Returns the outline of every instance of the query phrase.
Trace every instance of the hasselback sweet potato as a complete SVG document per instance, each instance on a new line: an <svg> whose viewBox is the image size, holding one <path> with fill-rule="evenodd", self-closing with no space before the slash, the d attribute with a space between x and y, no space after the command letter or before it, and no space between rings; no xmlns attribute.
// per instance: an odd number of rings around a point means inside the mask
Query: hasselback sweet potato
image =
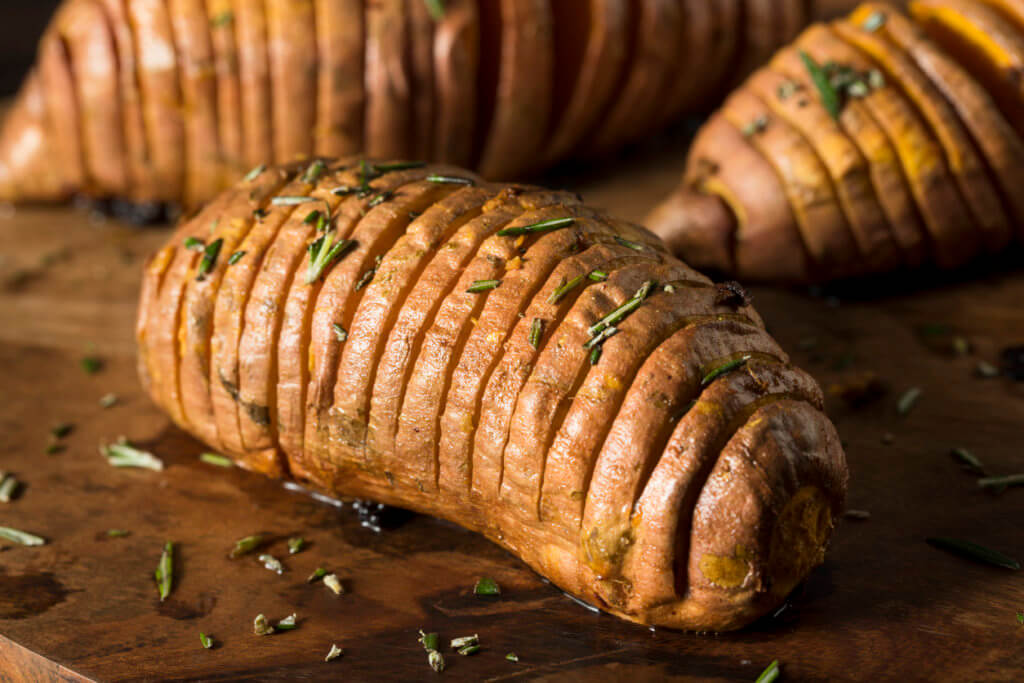
<svg viewBox="0 0 1024 683"><path fill-rule="evenodd" d="M821 560L844 499L847 475L844 455L814 379L789 363L738 285L717 285L669 254L653 233L585 206L573 195L528 186L491 184L456 168L347 159L271 167L238 183L177 228L169 243L146 264L137 329L140 375L150 394L177 424L252 470L297 480L333 495L366 497L452 520L499 543L574 596L634 622L697 630L737 629L769 611Z"/></svg>
<svg viewBox="0 0 1024 683"><path fill-rule="evenodd" d="M320 155L353 154L423 158L475 167L488 177L518 177L574 155L607 153L712 100L727 82L746 73L817 13L818 1L828 12L853 0L536 0L375 0L65 0L40 43L39 57L0 133L0 200L54 200L76 192L143 202L180 202L193 209L257 165Z"/></svg>
<svg viewBox="0 0 1024 683"><path fill-rule="evenodd" d="M887 3L865 3L844 18L811 27L746 81L698 134L680 188L648 217L648 224L679 254L697 266L718 269L744 278L796 282L821 281L929 263L946 268L959 266L980 254L996 252L1024 236L1024 197L1016 190L1024 176L1022 134L1024 46L1024 3L1014 0L912 0L908 15ZM780 259L780 246L806 254ZM779 210L780 197L787 198L791 211Z"/></svg>

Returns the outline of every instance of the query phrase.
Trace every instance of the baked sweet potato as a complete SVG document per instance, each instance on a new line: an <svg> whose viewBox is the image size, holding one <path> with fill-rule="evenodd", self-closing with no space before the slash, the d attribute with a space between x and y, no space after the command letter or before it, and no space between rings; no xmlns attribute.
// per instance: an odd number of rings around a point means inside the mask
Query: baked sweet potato
<svg viewBox="0 0 1024 683"><path fill-rule="evenodd" d="M649 226L682 256L696 265L755 279L797 282L822 281L929 263L949 269L961 265L982 253L995 253L1024 234L1024 202L1016 188L1024 176L1021 118L1024 102L1019 73L1024 64L1024 4L1016 0L912 0L909 18L893 5L872 2L861 5L849 17L812 26L744 84L700 132L680 188L648 217ZM746 239L754 230L772 244L791 244L797 231L810 259L805 269L797 256L781 262L778 249L749 250ZM770 192L745 187L765 187L765 177L748 170L770 164L778 178ZM779 211L779 195L787 196L791 212ZM764 159L759 166L750 161L750 147ZM741 146L734 130L739 130L748 143ZM849 231L855 239L842 242L840 236Z"/></svg>
<svg viewBox="0 0 1024 683"><path fill-rule="evenodd" d="M606 154L710 102L729 80L742 77L816 13L819 2L827 12L854 0L453 0L440 3L406 0L65 0L40 44L38 64L0 132L0 200L55 200L77 192L141 202L180 202L192 210L255 166L317 155L354 154L424 158L478 168L488 177L518 177L575 155Z"/></svg>
<svg viewBox="0 0 1024 683"><path fill-rule="evenodd" d="M490 184L455 168L347 159L269 168L225 191L176 230L170 242L147 262L137 330L141 377L150 394L178 425L256 471L298 480L332 495L364 497L442 517L489 536L574 596L634 622L697 630L740 628L773 608L820 562L844 498L848 471L836 432L822 411L822 392L810 377L791 365L737 287L718 286L670 255L651 232L581 205L575 196L524 186Z"/></svg>

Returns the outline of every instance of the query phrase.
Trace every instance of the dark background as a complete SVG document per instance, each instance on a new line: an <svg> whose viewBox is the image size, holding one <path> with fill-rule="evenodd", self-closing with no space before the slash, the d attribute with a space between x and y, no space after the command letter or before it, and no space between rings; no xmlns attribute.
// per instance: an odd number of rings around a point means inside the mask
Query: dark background
<svg viewBox="0 0 1024 683"><path fill-rule="evenodd" d="M60 0L0 0L3 6L0 10L0 96L5 96L13 93L22 81L25 73L34 61L37 42Z"/></svg>

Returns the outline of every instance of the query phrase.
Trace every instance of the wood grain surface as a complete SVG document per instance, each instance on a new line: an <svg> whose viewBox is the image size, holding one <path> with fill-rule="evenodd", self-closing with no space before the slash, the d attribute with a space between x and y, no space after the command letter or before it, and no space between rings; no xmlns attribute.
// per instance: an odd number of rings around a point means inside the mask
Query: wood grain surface
<svg viewBox="0 0 1024 683"><path fill-rule="evenodd" d="M1024 488L986 494L949 456L951 447L968 447L994 473L1024 472L1024 383L974 376L979 358L996 364L1000 348L1024 343L1024 278L1018 253L952 278L924 275L848 284L823 292L753 289L755 303L779 341L830 390L872 373L889 391L857 408L833 394L828 409L846 443L852 476L849 506L871 512L868 521L843 521L829 556L782 613L739 633L721 635L652 631L589 611L568 599L509 555L475 535L429 518L413 517L379 535L362 527L349 505L333 506L244 471L219 469L196 460L203 446L174 428L143 395L135 377L132 331L141 260L167 237L167 228L134 228L91 216L86 209L1 207L0 216L0 465L25 483L17 500L0 508L0 523L47 537L45 547L19 547L0 541L0 680L434 680L416 630L437 631L446 639L478 632L483 650L470 658L445 650L448 667L439 680L543 680L576 681L749 680L777 658L788 680L1020 680L1024 660L1024 629L1015 616L1024 609L1024 574L975 564L930 548L923 540L932 534L967 538L1024 559ZM564 170L549 182L582 191L587 200L636 220L678 181L684 139L668 137L613 168ZM163 473L110 468L96 449L120 434L157 454L168 464ZM287 566L282 577L265 570L252 556L232 561L226 556L235 539L259 532L272 539L267 548ZM176 542L174 589L166 603L159 603L153 576L165 540ZM297 612L299 628L267 637L253 635L252 618L263 612L273 621ZM968 356L947 352L945 335L920 336L919 325L947 325L971 342ZM319 565L338 573L348 590L340 597L304 580ZM50 427L65 420L75 424L61 453L46 455ZM493 576L503 588L499 599L474 598L471 587L480 576ZM922 396L910 414L898 415L896 399L912 385L922 388ZM304 552L289 557L284 540L299 533L310 542ZM79 365L90 353L104 359L103 370L90 376ZM346 650L344 656L326 664L323 660L333 642ZM103 410L97 401L112 391L121 401ZM213 635L213 650L200 647L199 631ZM130 531L124 538L108 538L111 527Z"/></svg>

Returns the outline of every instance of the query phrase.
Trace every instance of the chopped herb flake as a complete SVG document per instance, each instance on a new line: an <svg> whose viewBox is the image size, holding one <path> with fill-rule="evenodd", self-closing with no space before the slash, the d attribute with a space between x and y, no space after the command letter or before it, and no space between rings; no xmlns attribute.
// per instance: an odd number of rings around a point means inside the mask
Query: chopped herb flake
<svg viewBox="0 0 1024 683"><path fill-rule="evenodd" d="M558 303L572 290L578 286L583 282L584 277L582 274L567 281L563 280L561 284L552 292L547 301L548 304L553 305Z"/></svg>
<svg viewBox="0 0 1024 683"><path fill-rule="evenodd" d="M161 603L168 597L171 591L173 583L173 543L169 541L165 543L155 574Z"/></svg>
<svg viewBox="0 0 1024 683"><path fill-rule="evenodd" d="M701 386L706 387L718 378L743 366L753 357L748 354L725 363L713 369L706 374L702 380Z"/></svg>
<svg viewBox="0 0 1024 683"><path fill-rule="evenodd" d="M363 274L357 282L355 286L355 291L359 291L372 282L381 263L384 255L379 255L375 257L374 264L368 269Z"/></svg>
<svg viewBox="0 0 1024 683"><path fill-rule="evenodd" d="M844 516L849 519L861 521L867 520L871 517L870 512L865 510L849 509L844 512Z"/></svg>
<svg viewBox="0 0 1024 683"><path fill-rule="evenodd" d="M292 537L288 539L287 544L289 550L289 554L296 554L300 552L305 548L306 542L304 538L300 537Z"/></svg>
<svg viewBox="0 0 1024 683"><path fill-rule="evenodd" d="M264 538L260 535L252 535L238 540L229 554L230 559L235 559L241 556L252 552L261 546Z"/></svg>
<svg viewBox="0 0 1024 683"><path fill-rule="evenodd" d="M478 280L473 282L466 291L469 293L480 293L495 289L501 284L501 281L496 279L489 280Z"/></svg>
<svg viewBox="0 0 1024 683"><path fill-rule="evenodd" d="M751 137L762 132L767 128L769 121L768 117L765 115L761 115L744 125L741 131L744 137Z"/></svg>
<svg viewBox="0 0 1024 683"><path fill-rule="evenodd" d="M106 533L107 537L115 538L126 537L131 533L129 531L120 529L109 529Z"/></svg>
<svg viewBox="0 0 1024 683"><path fill-rule="evenodd" d="M1020 570L1020 563L1015 559L1007 556L999 552L971 542L953 538L933 537L925 539L927 543L932 546L974 561L1015 570Z"/></svg>
<svg viewBox="0 0 1024 683"><path fill-rule="evenodd" d="M431 17L436 21L440 21L444 18L445 12L444 0L424 0L426 6Z"/></svg>
<svg viewBox="0 0 1024 683"><path fill-rule="evenodd" d="M206 649L212 649L213 645L213 639L209 636L202 632L200 632L199 637L202 647Z"/></svg>
<svg viewBox="0 0 1024 683"><path fill-rule="evenodd" d="M257 559L266 569L274 572L279 575L283 575L284 568L280 560L269 554L260 554Z"/></svg>
<svg viewBox="0 0 1024 683"><path fill-rule="evenodd" d="M1000 489L1009 486L1020 486L1024 485L1024 473L1010 475L990 477L985 477L978 480L978 486L982 488L995 488Z"/></svg>
<svg viewBox="0 0 1024 683"><path fill-rule="evenodd" d="M197 281L202 281L205 277L213 268L223 244L223 238L218 239L206 246L197 271Z"/></svg>
<svg viewBox="0 0 1024 683"><path fill-rule="evenodd" d="M922 394L922 390L918 387L911 387L904 392L899 398L897 402L897 411L899 415L904 416L910 413Z"/></svg>
<svg viewBox="0 0 1024 683"><path fill-rule="evenodd" d="M539 349L540 342L543 334L544 320L538 318L534 318L531 324L528 340L528 342L532 348L536 350Z"/></svg>
<svg viewBox="0 0 1024 683"><path fill-rule="evenodd" d="M316 281L324 274L325 270L335 262L342 254L355 245L354 240L342 239L335 243L332 232L327 232L309 245L308 249L309 257L309 263L304 283L308 285Z"/></svg>
<svg viewBox="0 0 1024 683"><path fill-rule="evenodd" d="M112 407L119 402L119 398L116 394L112 393L108 393L103 396L99 399L99 403L100 407L106 409Z"/></svg>
<svg viewBox="0 0 1024 683"><path fill-rule="evenodd" d="M475 185L475 181L473 179L457 176L440 175L436 174L431 174L426 177L427 182L442 184L457 184L469 186Z"/></svg>
<svg viewBox="0 0 1024 683"><path fill-rule="evenodd" d="M480 650L480 646L477 644L472 644L461 648L458 650L458 654L465 656L476 654Z"/></svg>
<svg viewBox="0 0 1024 683"><path fill-rule="evenodd" d="M266 164L260 164L255 167L248 172L243 178L243 182L250 182L255 179L263 173L266 169Z"/></svg>
<svg viewBox="0 0 1024 683"><path fill-rule="evenodd" d="M307 579L307 583L313 583L327 575L327 570L321 567L315 570Z"/></svg>
<svg viewBox="0 0 1024 683"><path fill-rule="evenodd" d="M826 73L809 54L801 50L799 55L810 75L811 79L818 91L824 107L833 119L838 120L841 112L841 104L839 96L831 81Z"/></svg>
<svg viewBox="0 0 1024 683"><path fill-rule="evenodd" d="M378 206L392 197L394 193L390 191L384 191L378 193L371 198L367 205L368 208L372 208Z"/></svg>
<svg viewBox="0 0 1024 683"><path fill-rule="evenodd" d="M561 217L542 221L520 227L505 228L497 232L497 236L515 236L546 233L566 227L574 223L575 217Z"/></svg>
<svg viewBox="0 0 1024 683"><path fill-rule="evenodd" d="M614 238L617 243L622 246L638 251L642 251L646 247L642 244L634 241L629 240L618 235L617 234Z"/></svg>
<svg viewBox="0 0 1024 683"><path fill-rule="evenodd" d="M420 636L418 640L423 646L425 650L429 651L438 649L440 644L438 633L435 632L427 633L421 630L419 632Z"/></svg>
<svg viewBox="0 0 1024 683"><path fill-rule="evenodd" d="M950 454L953 459L959 462L962 468L975 474L983 477L987 475L987 471L981 461L965 448L956 447L950 450Z"/></svg>
<svg viewBox="0 0 1024 683"><path fill-rule="evenodd" d="M515 652L510 652L505 655L505 660L512 662L519 662L519 657Z"/></svg>
<svg viewBox="0 0 1024 683"><path fill-rule="evenodd" d="M332 328L338 341L343 342L347 340L348 334L346 330L338 323L332 323Z"/></svg>
<svg viewBox="0 0 1024 683"><path fill-rule="evenodd" d="M991 378L998 377L1000 373L997 367L985 361L979 361L975 368L975 373L982 378Z"/></svg>
<svg viewBox="0 0 1024 683"><path fill-rule="evenodd" d="M274 633L274 628L263 614L259 614L255 617L253 627L255 635L262 636L269 635Z"/></svg>
<svg viewBox="0 0 1024 683"><path fill-rule="evenodd" d="M305 171L301 179L302 183L314 184L318 181L325 169L325 164L323 160L317 159L310 164Z"/></svg>
<svg viewBox="0 0 1024 683"><path fill-rule="evenodd" d="M602 270L595 269L588 274L588 278L593 281L599 282L607 280L609 276L608 273Z"/></svg>
<svg viewBox="0 0 1024 683"><path fill-rule="evenodd" d="M600 346L596 346L590 350L589 361L590 365L597 365L601 357L602 353L602 349Z"/></svg>
<svg viewBox="0 0 1024 683"><path fill-rule="evenodd" d="M0 503L10 503L15 496L20 485L19 481L12 474L4 474L0 476Z"/></svg>
<svg viewBox="0 0 1024 683"><path fill-rule="evenodd" d="M754 683L772 683L778 679L781 674L780 667L778 660L774 660L759 676Z"/></svg>
<svg viewBox="0 0 1024 683"><path fill-rule="evenodd" d="M473 634L475 635L459 637L451 640L450 647L455 650L458 650L469 645L474 645L479 644L479 634Z"/></svg>
<svg viewBox="0 0 1024 683"><path fill-rule="evenodd" d="M46 543L45 539L23 531L8 527L0 526L0 538L2 538L24 546L40 546Z"/></svg>
<svg viewBox="0 0 1024 683"><path fill-rule="evenodd" d="M274 197L271 201L272 206L294 206L306 203L322 201L314 197L308 196L292 196L285 195Z"/></svg>
<svg viewBox="0 0 1024 683"><path fill-rule="evenodd" d="M445 663L443 656L438 650L428 650L428 663L435 672L439 673L444 671Z"/></svg>
<svg viewBox="0 0 1024 683"><path fill-rule="evenodd" d="M85 356L80 361L82 369L88 374L97 374L103 367L103 361L95 356Z"/></svg>
<svg viewBox="0 0 1024 683"><path fill-rule="evenodd" d="M886 14L880 11L876 11L867 17L864 21L862 25L863 30L871 33L875 32L885 24L887 19Z"/></svg>
<svg viewBox="0 0 1024 683"><path fill-rule="evenodd" d="M234 466L234 462L229 458L220 454L209 452L204 452L198 457L201 461L208 464L225 468L230 468Z"/></svg>
<svg viewBox="0 0 1024 683"><path fill-rule="evenodd" d="M655 285L654 281L648 281L643 284L631 298L615 309L593 325L588 330L588 334L592 337L596 335L606 328L619 323L640 306L647 297Z"/></svg>
<svg viewBox="0 0 1024 683"><path fill-rule="evenodd" d="M344 653L343 649L339 648L336 644L332 644L330 649L324 660L325 662L329 662L342 656Z"/></svg>
<svg viewBox="0 0 1024 683"><path fill-rule="evenodd" d="M293 614L279 621L275 626L276 629L281 631L294 630L297 626L297 614Z"/></svg>
<svg viewBox="0 0 1024 683"><path fill-rule="evenodd" d="M336 574L332 573L323 576L323 582L335 595L339 595L344 592L344 588L340 580Z"/></svg>
<svg viewBox="0 0 1024 683"><path fill-rule="evenodd" d="M485 596L500 595L501 593L500 587L494 579L489 577L481 577L476 583L474 587L474 594L480 596Z"/></svg>
<svg viewBox="0 0 1024 683"><path fill-rule="evenodd" d="M62 422L55 425L50 432L53 437L59 439L67 436L74 430L74 424L69 422Z"/></svg>
<svg viewBox="0 0 1024 683"><path fill-rule="evenodd" d="M134 448L122 437L113 444L99 447L101 454L107 458L109 464L115 467L125 467L149 469L155 471L163 471L164 465L162 461L151 453Z"/></svg>

